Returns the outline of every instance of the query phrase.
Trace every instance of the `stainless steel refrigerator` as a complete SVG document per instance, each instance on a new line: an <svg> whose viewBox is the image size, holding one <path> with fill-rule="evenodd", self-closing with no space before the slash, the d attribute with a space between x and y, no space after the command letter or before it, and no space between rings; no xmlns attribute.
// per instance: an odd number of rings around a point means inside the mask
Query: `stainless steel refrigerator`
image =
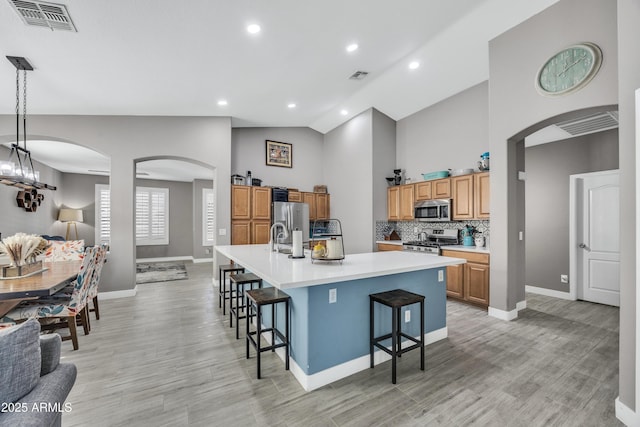
<svg viewBox="0 0 640 427"><path fill-rule="evenodd" d="M309 242L309 207L307 203L293 202L273 202L272 219L273 223L280 222L285 225L285 226L289 232L288 238L280 240L281 243L292 244L292 231L296 229L302 230L303 241L303 245Z"/></svg>

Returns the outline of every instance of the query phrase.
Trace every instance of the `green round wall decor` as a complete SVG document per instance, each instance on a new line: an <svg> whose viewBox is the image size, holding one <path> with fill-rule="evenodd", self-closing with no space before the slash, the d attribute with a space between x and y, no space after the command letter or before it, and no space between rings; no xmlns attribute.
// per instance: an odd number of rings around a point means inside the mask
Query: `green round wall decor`
<svg viewBox="0 0 640 427"><path fill-rule="evenodd" d="M602 53L599 47L592 43L582 43L570 46L556 53L544 63L536 75L535 86L539 93L546 96L559 96L568 94L576 91L587 85L599 71L602 61Z"/></svg>

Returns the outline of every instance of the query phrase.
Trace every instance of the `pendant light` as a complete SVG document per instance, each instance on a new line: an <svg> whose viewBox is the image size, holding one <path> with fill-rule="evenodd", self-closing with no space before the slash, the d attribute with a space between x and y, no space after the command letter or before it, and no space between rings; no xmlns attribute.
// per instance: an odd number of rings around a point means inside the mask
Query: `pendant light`
<svg viewBox="0 0 640 427"><path fill-rule="evenodd" d="M27 149L27 71L33 71L33 68L26 58L22 57L7 56L7 58L16 68L16 142L11 144L10 152L8 161L0 161L0 182L7 185L16 186L32 192L38 189L43 189L56 190L56 187L45 183L39 182L39 172L35 170L31 156L31 152ZM22 73L22 147L20 144L20 93L21 95L20 76L21 71ZM32 196L37 196L37 192Z"/></svg>

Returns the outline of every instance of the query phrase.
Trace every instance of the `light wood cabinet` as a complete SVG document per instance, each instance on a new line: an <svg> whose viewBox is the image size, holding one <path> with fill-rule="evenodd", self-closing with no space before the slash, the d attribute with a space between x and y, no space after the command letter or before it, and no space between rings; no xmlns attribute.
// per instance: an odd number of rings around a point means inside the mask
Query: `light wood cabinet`
<svg viewBox="0 0 640 427"><path fill-rule="evenodd" d="M316 198L314 193L307 192L303 192L302 195L302 200L303 202L308 204L309 206L309 220L312 221L316 219Z"/></svg>
<svg viewBox="0 0 640 427"><path fill-rule="evenodd" d="M251 220L233 220L231 223L231 245L245 245L251 243Z"/></svg>
<svg viewBox="0 0 640 427"><path fill-rule="evenodd" d="M330 195L326 193L322 193L302 192L302 202L309 204L309 217L310 221L317 220L325 220L331 218L330 213Z"/></svg>
<svg viewBox="0 0 640 427"><path fill-rule="evenodd" d="M400 220L413 220L414 218L415 188L413 184L409 184L400 186Z"/></svg>
<svg viewBox="0 0 640 427"><path fill-rule="evenodd" d="M316 219L321 220L325 220L330 219L330 199L329 194L323 193L315 193L316 201Z"/></svg>
<svg viewBox="0 0 640 427"><path fill-rule="evenodd" d="M447 266L447 295L450 297L485 307L489 306L489 291L490 279L489 275L490 267L489 262L490 258L488 254L447 250L443 250L441 255L466 259L468 263L459 265L451 266Z"/></svg>
<svg viewBox="0 0 640 427"><path fill-rule="evenodd" d="M457 176L451 179L452 193L453 198L452 215L452 220L465 220L474 218L474 201L473 197L474 185L473 175L464 175L462 176Z"/></svg>
<svg viewBox="0 0 640 427"><path fill-rule="evenodd" d="M466 175L451 178L451 182L453 199L453 206L452 219L457 220L480 219L486 219L490 217L490 209L489 205L490 195L490 176L488 172Z"/></svg>
<svg viewBox="0 0 640 427"><path fill-rule="evenodd" d="M404 185L389 187L387 195L387 218L392 221L403 220L414 220L415 188L414 183Z"/></svg>
<svg viewBox="0 0 640 427"><path fill-rule="evenodd" d="M269 220L252 220L251 223L251 244L267 244L270 239L269 235L271 224Z"/></svg>
<svg viewBox="0 0 640 427"><path fill-rule="evenodd" d="M231 210L231 245L268 243L271 217L271 189L266 187L244 186L232 185L231 198L232 209Z"/></svg>
<svg viewBox="0 0 640 427"><path fill-rule="evenodd" d="M231 220L249 220L251 217L251 187L248 186L232 185L231 190L231 201L232 205L231 212Z"/></svg>
<svg viewBox="0 0 640 427"><path fill-rule="evenodd" d="M271 188L263 187L251 187L252 197L251 203L252 205L252 215L251 219L256 220L271 220Z"/></svg>
<svg viewBox="0 0 640 427"><path fill-rule="evenodd" d="M432 199L451 199L451 178L443 178L445 179L440 179L432 181Z"/></svg>
<svg viewBox="0 0 640 427"><path fill-rule="evenodd" d="M387 191L387 217L389 221L396 221L400 219L400 189L398 185L393 187L389 187Z"/></svg>
<svg viewBox="0 0 640 427"><path fill-rule="evenodd" d="M302 193L298 191L289 191L288 194L288 201L291 202L303 202L302 195Z"/></svg>
<svg viewBox="0 0 640 427"><path fill-rule="evenodd" d="M474 208L475 218L482 219L486 219L490 217L490 174L487 172L474 175Z"/></svg>
<svg viewBox="0 0 640 427"><path fill-rule="evenodd" d="M400 251L404 250L402 245L390 244L381 243L377 243L377 250L380 251Z"/></svg>
<svg viewBox="0 0 640 427"><path fill-rule="evenodd" d="M432 187L433 181L423 181L415 184L415 195L416 201L431 200L432 198Z"/></svg>

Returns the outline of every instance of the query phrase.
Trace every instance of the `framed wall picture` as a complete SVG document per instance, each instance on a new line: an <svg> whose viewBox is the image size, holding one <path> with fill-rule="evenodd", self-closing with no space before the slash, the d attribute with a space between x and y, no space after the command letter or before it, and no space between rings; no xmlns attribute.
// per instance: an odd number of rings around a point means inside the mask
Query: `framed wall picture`
<svg viewBox="0 0 640 427"><path fill-rule="evenodd" d="M266 140L266 165L271 166L285 167L292 168L292 144L274 141Z"/></svg>

